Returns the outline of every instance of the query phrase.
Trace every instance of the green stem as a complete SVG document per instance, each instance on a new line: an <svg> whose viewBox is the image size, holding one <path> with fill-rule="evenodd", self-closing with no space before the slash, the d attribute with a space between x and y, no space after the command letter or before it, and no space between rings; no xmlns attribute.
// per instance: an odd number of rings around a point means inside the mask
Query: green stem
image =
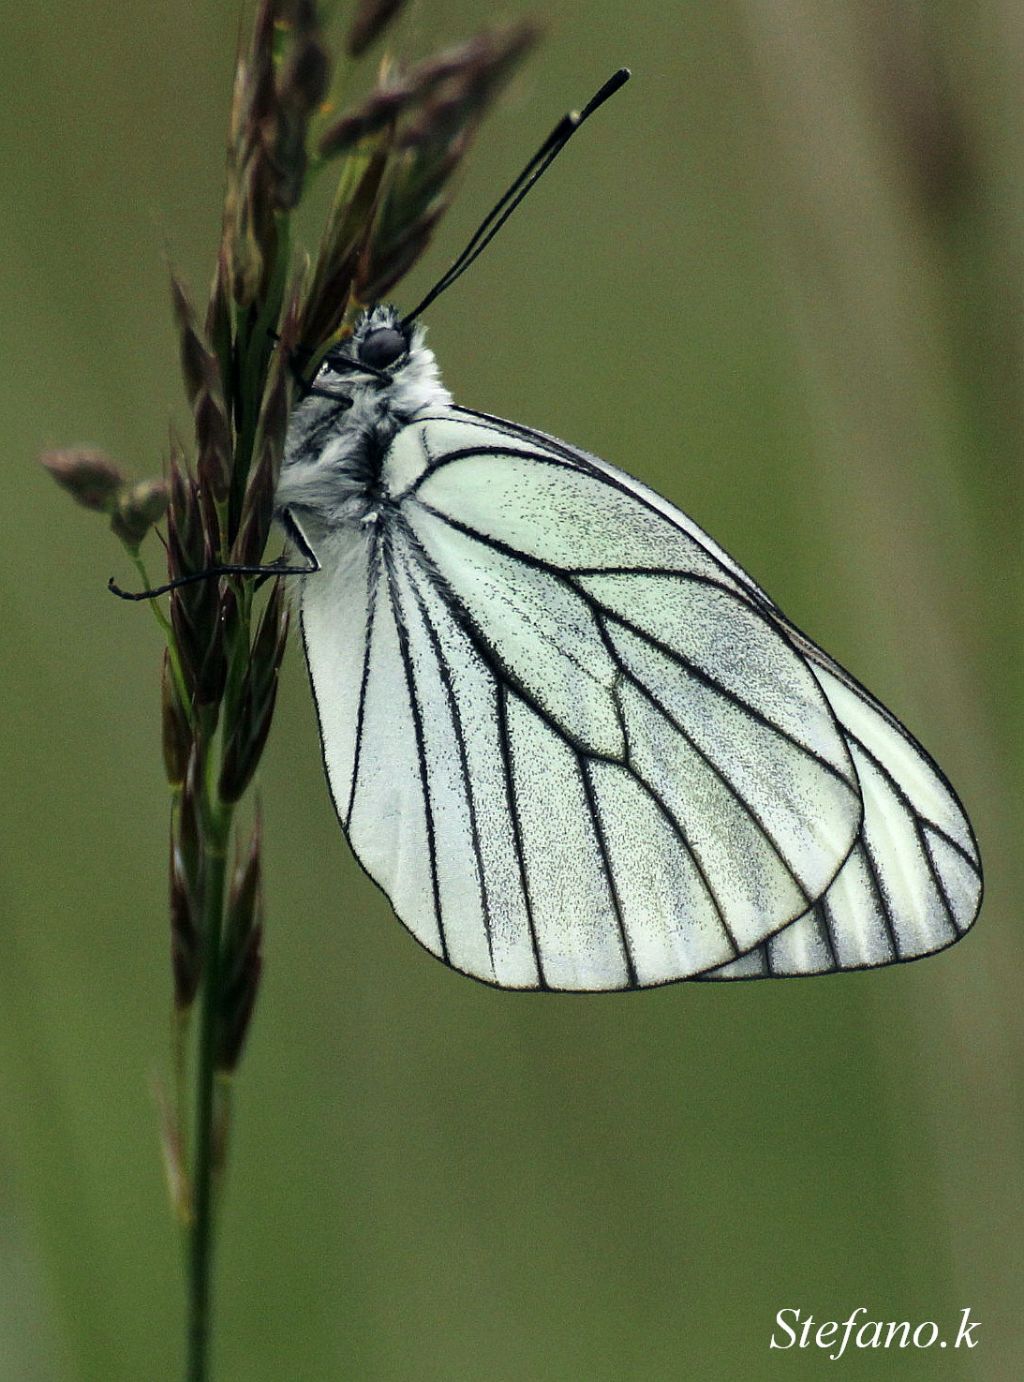
<svg viewBox="0 0 1024 1382"><path fill-rule="evenodd" d="M190 1131L186 1117L185 1104L188 1085L188 1070L189 1010L182 1011L176 1009L172 1016L172 1049L175 1086L174 1117L182 1168L189 1167L189 1143ZM188 1203L188 1222L191 1222L191 1207ZM187 1188L187 1175L184 1179Z"/></svg>
<svg viewBox="0 0 1024 1382"><path fill-rule="evenodd" d="M172 673L182 706L189 707L190 701L171 623L155 598L147 602L165 639L170 661ZM131 558L142 581L144 590L152 587L145 564L137 552L130 552Z"/></svg>
<svg viewBox="0 0 1024 1382"><path fill-rule="evenodd" d="M188 1248L188 1351L187 1382L207 1382L211 1331L211 1290L214 1235L215 1109L215 1069L221 981L220 960L227 844L230 822L230 808L213 802L203 827L205 836L203 886L204 901L203 916L204 956L201 1021L195 1078L196 1100L192 1178L193 1212Z"/></svg>

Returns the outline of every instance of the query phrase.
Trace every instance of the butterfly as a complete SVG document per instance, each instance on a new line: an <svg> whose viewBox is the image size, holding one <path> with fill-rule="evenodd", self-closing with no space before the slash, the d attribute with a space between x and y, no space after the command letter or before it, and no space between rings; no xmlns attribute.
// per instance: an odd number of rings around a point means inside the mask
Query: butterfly
<svg viewBox="0 0 1024 1382"><path fill-rule="evenodd" d="M885 965L937 952L961 938L974 921L983 891L979 853L967 816L942 771L893 715L791 622L745 571L684 513L614 465L538 430L457 405L444 385L418 315L476 257L575 129L626 78L618 73L583 112L559 125L453 266L412 314L382 303L365 310L343 347L329 351L291 420L274 509L311 569L298 579L301 626L331 796L354 853L415 939L450 967L501 988L588 991L646 988L677 980L807 975Z"/></svg>

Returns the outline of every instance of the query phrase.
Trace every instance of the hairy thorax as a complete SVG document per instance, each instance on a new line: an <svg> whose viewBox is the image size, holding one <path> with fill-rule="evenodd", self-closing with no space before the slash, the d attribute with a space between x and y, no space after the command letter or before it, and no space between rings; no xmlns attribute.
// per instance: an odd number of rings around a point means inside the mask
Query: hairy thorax
<svg viewBox="0 0 1024 1382"><path fill-rule="evenodd" d="M353 371L333 377L329 370L318 375L313 390L293 409L275 501L277 515L288 508L315 544L317 533L365 527L387 496L380 491L384 458L397 433L427 408L449 405L452 399L440 380L434 355L424 343L422 327L411 328L408 353L391 369L375 378L359 370L357 354L361 340L368 334L395 326L397 315L389 304L372 309L357 326L346 353L352 357Z"/></svg>

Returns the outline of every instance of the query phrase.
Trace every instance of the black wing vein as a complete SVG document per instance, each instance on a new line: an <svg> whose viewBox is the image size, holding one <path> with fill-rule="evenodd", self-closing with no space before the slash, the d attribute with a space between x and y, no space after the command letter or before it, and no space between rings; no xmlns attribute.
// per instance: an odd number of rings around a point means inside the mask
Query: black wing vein
<svg viewBox="0 0 1024 1382"><path fill-rule="evenodd" d="M474 790L469 769L464 727L447 657L442 646L425 601L411 576L411 572L407 563L406 570L415 599L436 660L439 676L452 720L459 756L460 770L466 797L474 859L489 956L493 969L494 963L493 936L488 900L486 877L482 855Z"/></svg>
<svg viewBox="0 0 1024 1382"><path fill-rule="evenodd" d="M359 691L354 740L354 752L349 795L342 821L347 831L350 827L352 813L358 782L364 726L366 698L369 675L377 595L379 588L379 552L376 531L371 537L367 563L366 600L367 615L364 652Z"/></svg>
<svg viewBox="0 0 1024 1382"><path fill-rule="evenodd" d="M538 976L538 986L543 989L549 988L544 973L543 962L536 929L530 892L528 875L524 852L522 824L516 799L510 738L508 733L507 702L508 688L500 681L496 686L496 704L499 752L502 760L505 790L512 830L532 949Z"/></svg>
<svg viewBox="0 0 1024 1382"><path fill-rule="evenodd" d="M828 950L831 964L833 968L839 967L839 962L834 929L834 924L828 899L827 892L815 905L813 910L820 920L822 937Z"/></svg>
<svg viewBox="0 0 1024 1382"><path fill-rule="evenodd" d="M588 760L577 752L577 763L586 802L607 883L621 943L624 962L626 968L629 988L639 988L638 978L626 927L621 903L602 825L599 805L595 796Z"/></svg>
<svg viewBox="0 0 1024 1382"><path fill-rule="evenodd" d="M654 787L630 767L633 779L654 804L671 832L688 855L691 861L732 949L734 957L742 954L741 949L727 920L720 900L708 877L702 862L682 825L677 819L669 806ZM631 764L631 756L628 750L628 737L627 733L627 766Z"/></svg>
<svg viewBox="0 0 1024 1382"><path fill-rule="evenodd" d="M960 842L948 834L938 822L922 814L897 779L881 760L863 741L855 732L844 727L843 731L847 739L858 747L886 780L897 797L917 821L924 820L929 828L963 859L975 874L980 874L978 860L967 851ZM894 726L899 729L912 748L920 750L926 764L935 771L939 781L955 799L952 789L932 761L903 727L897 721ZM872 699L871 708L876 708Z"/></svg>
<svg viewBox="0 0 1024 1382"><path fill-rule="evenodd" d="M410 651L408 634L391 570L386 570L388 595L395 624L409 698L423 799L433 903L441 950L441 957L445 963L449 962L444 920L442 913L437 863L436 832L431 796L430 777L426 753L423 722Z"/></svg>

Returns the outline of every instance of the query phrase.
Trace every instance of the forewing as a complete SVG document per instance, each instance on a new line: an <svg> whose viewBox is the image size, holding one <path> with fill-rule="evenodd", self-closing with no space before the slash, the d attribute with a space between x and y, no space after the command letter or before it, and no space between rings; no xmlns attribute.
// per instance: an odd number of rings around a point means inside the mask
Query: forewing
<svg viewBox="0 0 1024 1382"><path fill-rule="evenodd" d="M799 916L836 876L860 828L860 800L855 771L821 688L788 641L747 599L735 577L683 529L597 472L573 466L543 447L513 446L484 424L453 423L448 415L403 429L388 455L383 478L388 499L365 542L365 586L351 586L365 633L357 672L329 681L359 640L332 635L328 610L338 591L313 596L319 577L306 582L303 623L333 794L355 852L418 940L453 967L504 987L586 990L645 986L691 976L735 958Z"/></svg>

